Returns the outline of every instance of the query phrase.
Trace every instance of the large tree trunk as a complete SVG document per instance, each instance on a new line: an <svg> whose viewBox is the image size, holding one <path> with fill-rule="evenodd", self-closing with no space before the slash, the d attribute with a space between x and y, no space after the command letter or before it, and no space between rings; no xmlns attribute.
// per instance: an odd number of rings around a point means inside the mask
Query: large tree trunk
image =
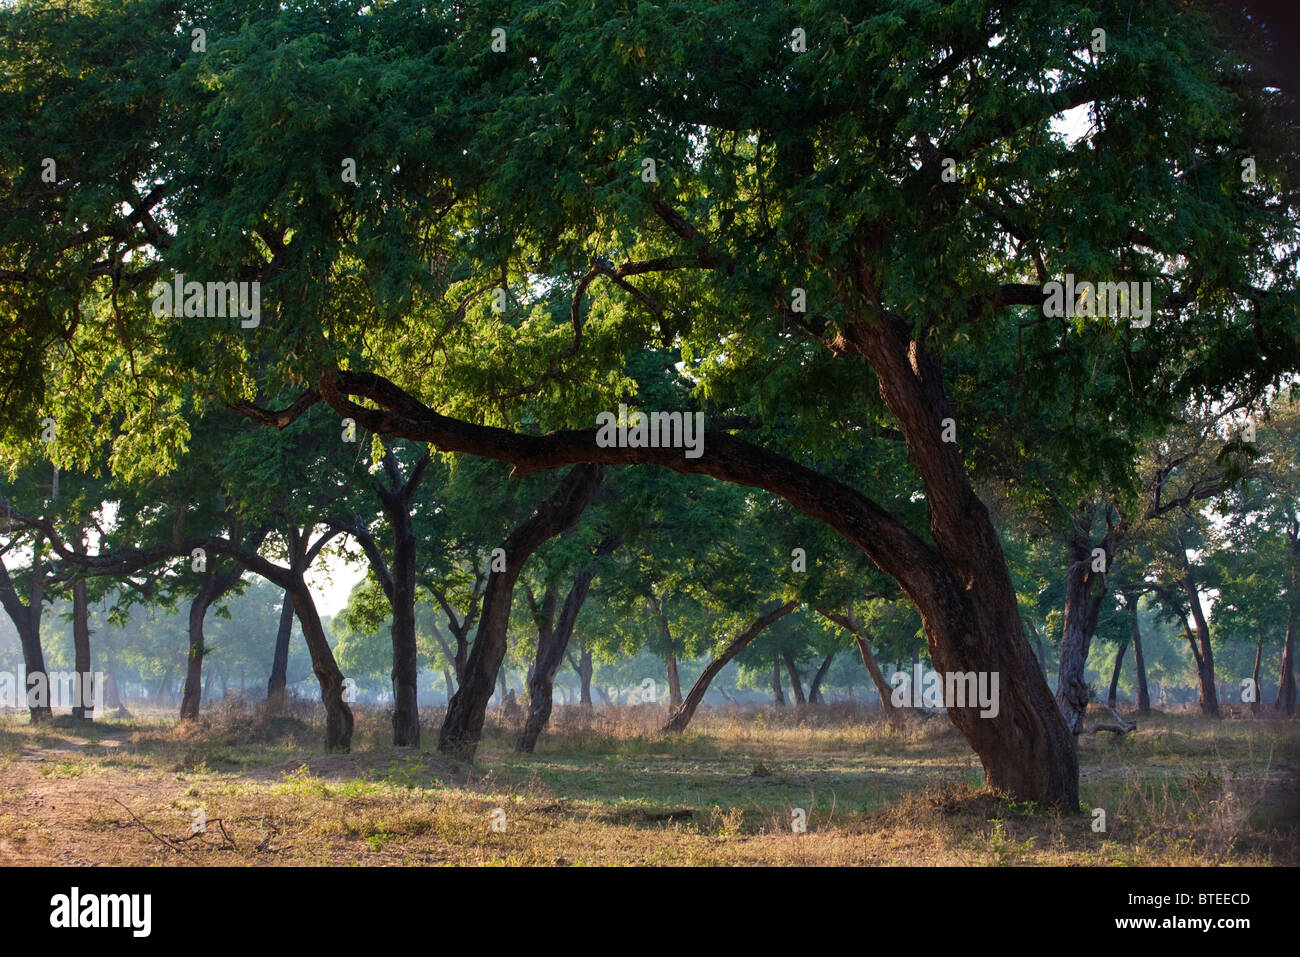
<svg viewBox="0 0 1300 957"><path fill-rule="evenodd" d="M984 672L999 674L999 699L997 715L982 717L978 707L950 708L946 713L980 757L988 785L1022 800L1032 800L1078 812L1078 763L1075 742L1025 639L1015 591L997 532L987 510L972 488L957 443L944 441L943 421L953 417L944 389L941 363L924 336L913 341L910 324L869 301L873 316L844 326L845 342L866 357L876 374L882 398L897 420L910 456L925 484L931 532L937 552L932 559L893 573L921 613L931 660L939 673ZM868 297L872 282L866 265L849 261L851 294Z"/></svg>
<svg viewBox="0 0 1300 957"><path fill-rule="evenodd" d="M773 652L772 660L773 664L772 677L772 687L774 703L774 707L784 708L788 705L783 691L781 677L781 663L779 653Z"/></svg>
<svg viewBox="0 0 1300 957"><path fill-rule="evenodd" d="M663 729L664 733L679 733L685 730L706 693L711 682L724 667L752 641L767 626L794 611L799 603L791 601L768 612L756 619L748 628L729 643L724 650L707 665L686 696L681 707L677 709Z"/></svg>
<svg viewBox="0 0 1300 957"><path fill-rule="evenodd" d="M537 654L529 682L529 707L524 727L517 743L517 750L526 753L533 753L538 738L548 723L552 708L554 678L563 660L580 610L595 575L594 567L578 572L567 595L554 628L539 634Z"/></svg>
<svg viewBox="0 0 1300 957"><path fill-rule="evenodd" d="M1112 709L1116 707L1118 681L1121 673L1123 659L1128 647L1129 642L1126 638L1120 645L1115 657L1112 674L1110 681L1107 700L1108 707Z"/></svg>
<svg viewBox="0 0 1300 957"><path fill-rule="evenodd" d="M808 693L808 700L810 704L817 703L823 703L823 698L820 690L822 683L837 652L834 648L825 658L815 674Z"/></svg>
<svg viewBox="0 0 1300 957"><path fill-rule="evenodd" d="M286 590L284 597L280 616L271 669L267 687L267 708L272 713L283 713L286 702L287 670L294 613L292 598Z"/></svg>
<svg viewBox="0 0 1300 957"><path fill-rule="evenodd" d="M592 501L603 475L601 467L584 465L573 468L563 479L554 493L538 505L534 514L507 538L504 547L506 557L505 570L491 572L484 595L481 620L461 684L450 704L440 733L439 750L462 760L472 760L480 738L488 704L506 649L506 636L514 585L526 561L542 543L568 529Z"/></svg>
<svg viewBox="0 0 1300 957"><path fill-rule="evenodd" d="M782 657L789 675L796 705L805 705L806 701L800 676L792 653L784 650Z"/></svg>

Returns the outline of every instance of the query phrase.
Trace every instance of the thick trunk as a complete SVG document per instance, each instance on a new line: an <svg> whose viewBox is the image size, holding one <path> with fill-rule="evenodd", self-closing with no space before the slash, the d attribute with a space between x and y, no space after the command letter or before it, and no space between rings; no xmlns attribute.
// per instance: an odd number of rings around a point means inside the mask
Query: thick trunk
<svg viewBox="0 0 1300 957"><path fill-rule="evenodd" d="M774 652L772 658L773 665L772 676L772 686L774 705L776 707L784 708L787 704L785 696L783 691L781 679L781 663L779 654Z"/></svg>
<svg viewBox="0 0 1300 957"><path fill-rule="evenodd" d="M598 466L577 466L566 475L553 495L538 505L534 514L507 538L504 547L506 558L505 571L492 571L484 594L481 620L460 686L449 706L440 735L439 750L462 760L472 760L480 738L488 704L506 649L506 636L514 585L526 561L542 543L569 528L591 502L604 473Z"/></svg>
<svg viewBox="0 0 1300 957"><path fill-rule="evenodd" d="M286 590L281 611L270 674L267 687L267 708L273 713L282 713L285 705L287 678L287 668L294 615L294 609L291 597Z"/></svg>
<svg viewBox="0 0 1300 957"><path fill-rule="evenodd" d="M792 653L786 650L782 655L791 683L796 705L806 705L806 700L797 666Z"/></svg>
<svg viewBox="0 0 1300 957"><path fill-rule="evenodd" d="M820 687L838 650L832 650L825 658L816 672L808 693L808 703L823 703Z"/></svg>
<svg viewBox="0 0 1300 957"><path fill-rule="evenodd" d="M517 750L526 753L533 753L538 738L548 723L552 708L554 678L563 660L581 608L595 574L595 568L589 568L577 574L562 607L555 627L539 635L537 655L529 682L529 707L524 727L517 743Z"/></svg>
<svg viewBox="0 0 1300 957"><path fill-rule="evenodd" d="M1128 646L1127 638L1120 645L1115 657L1107 698L1108 707L1112 709L1116 707L1118 681L1121 673L1123 660Z"/></svg>
<svg viewBox="0 0 1300 957"><path fill-rule="evenodd" d="M326 748L330 751L349 752L354 721L353 714L344 699L344 678L333 655L311 594L300 573L289 591L295 613L301 626L311 659L314 672L319 683L321 697L326 713Z"/></svg>
<svg viewBox="0 0 1300 957"><path fill-rule="evenodd" d="M792 601L770 611L755 620L748 628L729 643L724 650L707 665L686 696L680 708L675 711L663 730L667 733L679 733L685 730L706 693L711 682L734 657L738 654L767 626L795 610L797 603Z"/></svg>

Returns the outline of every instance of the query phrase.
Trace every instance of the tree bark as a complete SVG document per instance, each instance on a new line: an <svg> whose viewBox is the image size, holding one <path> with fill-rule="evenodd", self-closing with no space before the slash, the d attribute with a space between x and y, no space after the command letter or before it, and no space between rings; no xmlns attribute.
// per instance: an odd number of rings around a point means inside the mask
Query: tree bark
<svg viewBox="0 0 1300 957"><path fill-rule="evenodd" d="M321 696L326 712L326 750L345 752L349 751L355 718L344 698L344 678L333 655L313 599L305 582L300 575L288 590L308 647L314 672L319 683Z"/></svg>
<svg viewBox="0 0 1300 957"><path fill-rule="evenodd" d="M792 653L784 650L782 657L787 669L796 704L801 706L807 703L798 669Z"/></svg>
<svg viewBox="0 0 1300 957"><path fill-rule="evenodd" d="M671 634L668 620L661 601L652 595L648 599L648 607L657 624L665 649L664 658L668 680L670 701L670 711L675 711L682 703L681 684L674 640Z"/></svg>
<svg viewBox="0 0 1300 957"><path fill-rule="evenodd" d="M579 658L575 661L570 657L570 665L578 675L580 683L579 693L580 705L589 710L593 708L593 703L591 695L591 680L594 669L592 657L585 638L580 638L579 643Z"/></svg>
<svg viewBox="0 0 1300 957"><path fill-rule="evenodd" d="M1300 626L1300 523L1293 522L1289 531L1291 552L1291 566L1287 631L1283 646L1279 670L1279 685L1273 708L1289 717L1295 715L1297 693L1295 675L1295 658L1297 630Z"/></svg>
<svg viewBox="0 0 1300 957"><path fill-rule="evenodd" d="M1094 572L1092 568L1092 545L1084 524L1084 531L1076 534L1070 540L1070 561L1066 576L1066 597L1058 673L1057 702L1067 726L1076 736L1084 730L1083 723L1090 697L1085 675L1086 663L1100 608L1107 589L1104 572ZM1108 563L1110 549L1106 546L1106 559Z"/></svg>
<svg viewBox="0 0 1300 957"><path fill-rule="evenodd" d="M577 618L596 572L594 566L577 573L566 597L554 628L548 629L546 634L539 633L538 649L529 684L529 707L524 727L516 745L518 752L533 753L538 738L548 723L552 708L554 678L564 659Z"/></svg>
<svg viewBox="0 0 1300 957"><path fill-rule="evenodd" d="M85 579L79 578L73 582L73 614L74 666L75 670L73 718L88 721L93 719L94 681L91 658L89 623L89 606Z"/></svg>
<svg viewBox="0 0 1300 957"><path fill-rule="evenodd" d="M834 648L825 658L815 674L808 695L809 704L816 703L825 703L821 693L821 685L837 652Z"/></svg>
<svg viewBox="0 0 1300 957"><path fill-rule="evenodd" d="M267 709L274 714L283 713L286 703L287 668L294 615L294 609L292 599L286 590L284 595L267 689Z"/></svg>
<svg viewBox="0 0 1300 957"><path fill-rule="evenodd" d="M772 678L772 686L774 703L774 707L784 708L788 705L783 691L781 677L781 663L779 654L774 652L772 658L773 665Z"/></svg>
<svg viewBox="0 0 1300 957"><path fill-rule="evenodd" d="M1180 551L1184 557L1184 573L1180 583L1185 593L1196 631L1195 640L1189 631L1187 636L1192 645L1198 673L1200 709L1206 716L1218 718L1220 715L1214 668L1213 655L1208 627L1201 604L1198 590L1194 582L1180 541ZM1199 641L1199 655L1194 652Z"/></svg>
<svg viewBox="0 0 1300 957"><path fill-rule="evenodd" d="M45 664L40 635L40 623L43 609L44 583L40 560L42 540L38 535L33 542L33 563L29 579L30 593L26 604L20 598L4 563L0 559L0 601L17 630L24 661L24 689L31 723L35 724L51 719L52 713L48 672ZM43 684L46 692L43 703L31 693L35 685Z"/></svg>
<svg viewBox="0 0 1300 957"><path fill-rule="evenodd" d="M892 699L892 689L879 667L869 643L862 631L854 610L851 606L842 615L823 609L818 609L819 613L828 620L847 630L853 638L873 684L882 702L882 709L894 730L901 730L905 725L904 713L894 706Z"/></svg>
<svg viewBox="0 0 1300 957"><path fill-rule="evenodd" d="M708 664L694 684L680 707L674 713L663 729L664 733L679 733L685 730L706 693L711 682L723 668L769 625L794 611L799 603L792 601L771 610L758 618L743 632L730 642L723 651Z"/></svg>
<svg viewBox="0 0 1300 957"><path fill-rule="evenodd" d="M189 637L186 672L180 712L180 721L191 721L199 719L203 694L202 674L205 655L204 622L208 610L213 603L237 584L242 577L242 568L236 564L226 571L219 573L214 558L209 564L199 589L190 604L188 619L188 633Z"/></svg>
<svg viewBox="0 0 1300 957"><path fill-rule="evenodd" d="M568 529L592 501L604 472L597 466L577 466L566 475L552 495L537 506L535 513L509 536L504 544L506 559L505 570L491 572L485 591L479 628L466 665L466 673L450 704L440 734L439 751L471 762L480 739L488 702L506 651L506 634L514 585L526 561L542 543Z"/></svg>
<svg viewBox="0 0 1300 957"><path fill-rule="evenodd" d="M1115 657L1112 674L1110 681L1107 700L1108 707L1112 709L1116 708L1117 687L1122 667L1123 659L1128 647L1129 642L1126 638L1120 645Z"/></svg>

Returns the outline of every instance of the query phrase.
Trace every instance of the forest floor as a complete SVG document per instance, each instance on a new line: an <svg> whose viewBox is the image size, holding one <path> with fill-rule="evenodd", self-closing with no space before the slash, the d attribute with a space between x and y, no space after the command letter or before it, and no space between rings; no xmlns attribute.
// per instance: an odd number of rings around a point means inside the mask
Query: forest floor
<svg viewBox="0 0 1300 957"><path fill-rule="evenodd" d="M1213 722L1192 714L1155 714L1139 719L1138 731L1119 737L1104 733L1080 739L1081 813L1064 816L985 791L977 759L942 715L893 733L878 713L839 705L784 710L702 711L683 737L660 736L663 707L559 709L533 756L513 751L514 736L493 712L474 766L449 763L434 750L441 711L423 712L424 749L393 749L387 713L359 707L351 754L323 754L323 725L308 704L273 718L230 700L187 727L159 714L85 723L64 716L33 728L24 716L0 717L0 865L955 865L1300 864L1300 721L1240 715Z"/></svg>

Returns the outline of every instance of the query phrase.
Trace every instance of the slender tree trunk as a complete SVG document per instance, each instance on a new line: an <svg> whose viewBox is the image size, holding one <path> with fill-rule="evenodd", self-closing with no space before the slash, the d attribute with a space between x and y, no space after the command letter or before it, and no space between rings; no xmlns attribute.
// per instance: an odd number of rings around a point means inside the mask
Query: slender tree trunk
<svg viewBox="0 0 1300 957"><path fill-rule="evenodd" d="M443 667L442 672L444 680L448 702L455 691L455 687L454 679L450 670Z"/></svg>
<svg viewBox="0 0 1300 957"><path fill-rule="evenodd" d="M808 693L809 703L825 703L820 690L824 678L827 673L832 661L837 654L837 650L832 650L825 658L816 672Z"/></svg>
<svg viewBox="0 0 1300 957"><path fill-rule="evenodd" d="M1091 539L1081 532L1072 537L1070 543L1070 563L1066 575L1066 598L1058 675L1057 697L1058 705L1069 729L1076 735L1082 732L1090 696L1085 673L1088 654L1102 600L1107 590L1104 575L1093 570Z"/></svg>
<svg viewBox="0 0 1300 957"><path fill-rule="evenodd" d="M204 620L209 606L215 598L216 589L214 569L208 569L199 590L190 603L188 619L188 646L184 687L180 709L180 721L192 721L199 719L201 704L202 672L204 652Z"/></svg>
<svg viewBox="0 0 1300 957"><path fill-rule="evenodd" d="M774 707L784 708L788 705L783 691L781 679L781 665L779 653L774 652L772 658L773 663L772 680L772 686L774 702Z"/></svg>
<svg viewBox="0 0 1300 957"><path fill-rule="evenodd" d="M686 696L681 707L675 711L663 729L664 733L679 733L685 730L706 693L711 682L734 657L738 654L767 626L794 611L799 603L791 601L767 612L754 621L748 628L729 643L725 649L707 665Z"/></svg>
<svg viewBox="0 0 1300 957"><path fill-rule="evenodd" d="M26 604L20 598L4 564L0 559L0 602L11 619L18 634L24 662L24 688L31 724L41 723L51 718L49 677L44 658L40 635L40 624L43 607L43 574L39 557L44 540L38 536L33 543L33 564L30 575L30 595Z"/></svg>
<svg viewBox="0 0 1300 957"><path fill-rule="evenodd" d="M578 673L580 684L580 705L590 711L593 707L593 702L591 692L591 680L594 670L592 656L584 637L579 644L580 654L574 670Z"/></svg>
<svg viewBox="0 0 1300 957"><path fill-rule="evenodd" d="M73 582L73 614L74 666L75 670L73 718L88 721L93 719L94 681L91 658L89 622L89 606L86 583L82 577ZM74 548L80 555L85 553L85 534L78 530L74 540Z"/></svg>
<svg viewBox="0 0 1300 957"><path fill-rule="evenodd" d="M386 516L394 537L393 564L390 601L393 617L390 631L393 651L392 684L394 703L392 722L394 747L418 748L420 743L418 704L418 655L415 620L416 572L416 549L414 529L408 505L399 493L395 496L385 493L383 497Z"/></svg>
<svg viewBox="0 0 1300 957"><path fill-rule="evenodd" d="M168 665L165 670L155 695L154 702L155 706L160 706L164 703L169 681L171 680L172 666Z"/></svg>
<svg viewBox="0 0 1300 957"><path fill-rule="evenodd" d="M1288 624L1279 669L1279 685L1273 708L1289 717L1295 714L1297 693L1295 677L1295 652L1298 621L1297 605L1300 601L1293 599L1288 617Z"/></svg>
<svg viewBox="0 0 1300 957"><path fill-rule="evenodd" d="M795 700L796 705L806 705L806 698L804 693L800 676L792 652L786 651L782 653L782 658L786 666Z"/></svg>
<svg viewBox="0 0 1300 957"><path fill-rule="evenodd" d="M505 571L492 571L485 590L480 623L461 684L448 709L440 735L439 750L462 760L472 760L480 739L488 702L507 649L506 636L514 585L526 561L542 543L568 529L592 501L603 475L601 467L583 465L571 469L551 496L539 504L533 515L506 539L504 551L506 556Z"/></svg>
<svg viewBox="0 0 1300 957"><path fill-rule="evenodd" d="M876 691L881 699L882 709L892 727L900 731L905 725L905 715L894 705L892 699L892 689L882 672L851 605L842 615L823 609L818 609L819 613L828 620L844 628L853 638Z"/></svg>
<svg viewBox="0 0 1300 957"><path fill-rule="evenodd" d="M593 566L578 573L565 599L555 626L544 636L539 633L538 649L529 685L529 709L523 730L517 742L517 750L526 753L533 753L538 738L548 723L552 708L553 684L555 676L564 659L580 610L596 573Z"/></svg>
<svg viewBox="0 0 1300 957"><path fill-rule="evenodd" d="M300 570L293 585L289 591L292 602L306 641L326 713L326 748L330 751L349 752L355 718L344 698L344 677L334 657L313 599Z"/></svg>
<svg viewBox="0 0 1300 957"><path fill-rule="evenodd" d="M1211 717L1220 717L1212 650L1208 625L1203 613L1198 590L1185 563L1185 571L1181 583L1186 596L1195 626L1196 636L1194 643L1199 642L1199 653L1196 657L1199 687L1199 702L1202 713ZM1188 633L1189 641L1193 641L1192 635Z"/></svg>
<svg viewBox="0 0 1300 957"><path fill-rule="evenodd" d="M270 712L276 714L284 712L286 702L287 668L294 615L294 608L291 596L286 590L283 600L273 657L272 665L267 688L267 707Z"/></svg>
<svg viewBox="0 0 1300 957"><path fill-rule="evenodd" d="M674 647L670 647L665 658L669 688L670 702L669 700L670 711L674 711L682 705L682 694L678 662Z"/></svg>
<svg viewBox="0 0 1300 957"><path fill-rule="evenodd" d="M1279 669L1279 685L1273 708L1289 717L1295 715L1297 693L1295 677L1295 659L1297 631L1300 626L1300 524L1293 523L1290 532L1291 560L1291 586L1289 592L1288 624Z"/></svg>
<svg viewBox="0 0 1300 957"><path fill-rule="evenodd" d="M1112 674L1110 681L1107 700L1108 706L1113 710L1116 706L1118 681L1121 673L1123 659L1128 647L1129 642L1126 638L1120 645L1115 657Z"/></svg>
<svg viewBox="0 0 1300 957"><path fill-rule="evenodd" d="M188 619L188 631L189 637L187 663L180 713L180 721L197 720L200 714L202 698L206 695L206 688L202 683L203 664L206 653L204 633L204 623L207 612L213 603L238 583L242 576L242 568L235 565L223 572L219 572L214 558L195 596L191 601Z"/></svg>

